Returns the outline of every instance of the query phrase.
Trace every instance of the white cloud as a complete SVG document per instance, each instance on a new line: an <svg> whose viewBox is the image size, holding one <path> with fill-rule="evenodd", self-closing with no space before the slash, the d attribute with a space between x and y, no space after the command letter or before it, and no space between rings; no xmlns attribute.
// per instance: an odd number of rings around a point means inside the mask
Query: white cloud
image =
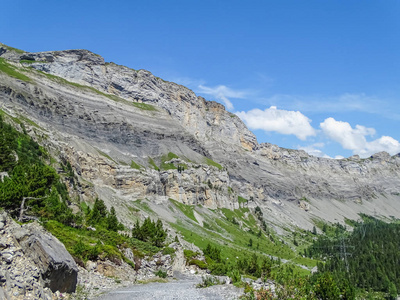
<svg viewBox="0 0 400 300"><path fill-rule="evenodd" d="M315 136L316 132L310 124L311 120L298 111L289 111L277 109L275 106L271 106L271 107L263 111L259 109L253 109L249 111L235 112L247 125L250 129L260 129L268 132L272 131L288 135L292 134L303 141L310 136Z"/></svg>
<svg viewBox="0 0 400 300"><path fill-rule="evenodd" d="M382 137L371 142L367 143L366 148L363 152L360 153L360 156L364 156L365 152L365 156L369 156L373 154L378 152L385 151L392 155L394 155L400 152L400 145L399 141L398 141L393 138L389 136L382 136Z"/></svg>
<svg viewBox="0 0 400 300"><path fill-rule="evenodd" d="M214 96L216 99L222 101L228 110L232 110L234 108L232 102L227 98L237 98L242 99L246 97L246 92L244 91L235 90L231 89L230 88L223 85L221 85L214 87L208 87L204 85L200 84L196 92Z"/></svg>
<svg viewBox="0 0 400 300"><path fill-rule="evenodd" d="M362 157L367 157L378 152L385 151L392 155L396 154L400 152L400 143L391 137L387 136L382 136L381 138L371 141L367 141L368 136L373 137L376 132L374 128L368 128L357 124L353 129L348 122L337 121L333 118L328 118L320 124L321 129L328 137L342 145L344 149L352 150L354 154L358 154Z"/></svg>

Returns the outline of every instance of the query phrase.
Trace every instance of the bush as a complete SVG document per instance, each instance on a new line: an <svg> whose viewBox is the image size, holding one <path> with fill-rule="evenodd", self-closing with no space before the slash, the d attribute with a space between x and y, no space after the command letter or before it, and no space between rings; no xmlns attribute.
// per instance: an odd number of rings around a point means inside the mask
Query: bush
<svg viewBox="0 0 400 300"><path fill-rule="evenodd" d="M241 282L241 275L238 269L233 269L232 271L228 273L228 275L231 279L233 284Z"/></svg>
<svg viewBox="0 0 400 300"><path fill-rule="evenodd" d="M196 285L197 288L204 288L209 287L214 285L218 285L221 284L221 283L217 277L213 276L202 276L202 282Z"/></svg>
<svg viewBox="0 0 400 300"><path fill-rule="evenodd" d="M165 255L169 255L174 254L176 250L173 248L169 247L165 247L162 251L162 254Z"/></svg>
<svg viewBox="0 0 400 300"><path fill-rule="evenodd" d="M227 268L225 264L223 263L214 263L210 265L209 264L209 269L211 272L211 274L216 275L222 276L226 274L227 272Z"/></svg>
<svg viewBox="0 0 400 300"><path fill-rule="evenodd" d="M208 244L206 248L206 249L203 250L204 255L209 257L214 261L220 263L221 261L221 249L219 249L216 247L214 247L209 244Z"/></svg>
<svg viewBox="0 0 400 300"><path fill-rule="evenodd" d="M167 272L163 270L159 269L161 270L156 270L158 271L154 272L155 275L161 278L166 278L167 276Z"/></svg>
<svg viewBox="0 0 400 300"><path fill-rule="evenodd" d="M188 260L189 260L193 258L198 255L200 254L198 253L188 249L184 249L184 255L187 261Z"/></svg>
<svg viewBox="0 0 400 300"><path fill-rule="evenodd" d="M201 269L207 269L207 263L198 259L193 259L189 261L189 265L195 265L199 267Z"/></svg>

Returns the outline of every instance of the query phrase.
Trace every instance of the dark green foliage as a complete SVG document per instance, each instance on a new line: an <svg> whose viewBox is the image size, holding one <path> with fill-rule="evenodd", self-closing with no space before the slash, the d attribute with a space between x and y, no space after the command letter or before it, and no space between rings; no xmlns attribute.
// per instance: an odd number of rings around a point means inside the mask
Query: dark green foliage
<svg viewBox="0 0 400 300"><path fill-rule="evenodd" d="M153 274L161 278L166 278L167 276L167 272L163 270L159 269L161 270L158 270Z"/></svg>
<svg viewBox="0 0 400 300"><path fill-rule="evenodd" d="M96 198L94 205L87 218L87 223L90 225L95 225L100 224L105 222L108 212L106 205L105 205L103 200Z"/></svg>
<svg viewBox="0 0 400 300"><path fill-rule="evenodd" d="M313 226L312 234L313 233L315 235L317 235L317 231L315 226Z"/></svg>
<svg viewBox="0 0 400 300"><path fill-rule="evenodd" d="M204 288L209 287L214 285L218 285L221 284L221 283L217 277L213 276L202 276L202 282L196 285L197 288Z"/></svg>
<svg viewBox="0 0 400 300"><path fill-rule="evenodd" d="M220 263L222 259L221 258L221 249L220 249L209 244L208 244L206 248L206 249L203 250L204 255L209 257L210 258L215 262L216 262Z"/></svg>
<svg viewBox="0 0 400 300"><path fill-rule="evenodd" d="M127 259L120 250L129 246L133 247L134 245L130 244L130 240L129 237L104 229L100 228L94 231L85 229L84 227L78 228L74 228L62 224L56 221L51 220L44 223L45 228L58 238L65 246L74 258L78 261L84 262L88 260L108 259L118 264L123 260L132 266L134 266L133 262Z"/></svg>
<svg viewBox="0 0 400 300"><path fill-rule="evenodd" d="M20 72L21 69L16 67L13 65L8 63L4 58L0 58L0 72L6 73L8 75L15 78L28 82L32 81L29 77Z"/></svg>
<svg viewBox="0 0 400 300"><path fill-rule="evenodd" d="M396 223L386 223L378 220L371 217L363 216L365 222L354 224L354 231L346 234L344 225L336 226L334 233L336 238L331 239L320 236L306 252L307 255L318 258L327 257L327 261L325 265L319 265L319 272L322 274L330 272L337 282L342 294L346 291L349 297L354 294L352 287L386 293L389 298L396 294L400 287L400 271L398 267L400 263L400 224Z"/></svg>
<svg viewBox="0 0 400 300"><path fill-rule="evenodd" d="M47 155L45 151L34 141L27 134L18 132L10 125L4 122L0 114L0 171L4 171L8 173L0 183L0 206L4 208L10 212L12 216L17 217L23 200L25 198L24 207L26 211L23 217L27 215L39 217L46 219L54 219L66 224L72 223L76 219L67 205L68 197L65 185L60 182L60 178L53 168L45 164L44 159Z"/></svg>
<svg viewBox="0 0 400 300"><path fill-rule="evenodd" d="M239 225L239 223L234 216L233 218L232 216L231 222L236 225Z"/></svg>
<svg viewBox="0 0 400 300"><path fill-rule="evenodd" d="M194 259L190 260L188 264L191 265L196 265L201 269L207 269L207 263L201 260L197 259Z"/></svg>
<svg viewBox="0 0 400 300"><path fill-rule="evenodd" d="M121 227L116 215L116 213L114 207L111 207L110 212L108 215L107 220L107 229L116 232Z"/></svg>
<svg viewBox="0 0 400 300"><path fill-rule="evenodd" d="M167 235L166 231L163 228L162 222L158 218L157 222L153 222L148 216L140 227L138 220L132 230L132 237L142 241L148 242L157 247L162 247Z"/></svg>
<svg viewBox="0 0 400 300"><path fill-rule="evenodd" d="M241 282L241 275L238 269L234 268L236 269L234 269L228 273L228 275L231 279L233 284Z"/></svg>
<svg viewBox="0 0 400 300"><path fill-rule="evenodd" d="M169 247L165 247L162 251L163 255L171 255L175 253L177 251L173 248Z"/></svg>
<svg viewBox="0 0 400 300"><path fill-rule="evenodd" d="M184 255L187 261L188 260L189 260L197 256L198 255L200 254L198 253L188 249L184 249Z"/></svg>
<svg viewBox="0 0 400 300"><path fill-rule="evenodd" d="M118 221L114 207L111 208L109 212L103 200L96 198L95 202L92 209L87 211L87 224L93 226L97 228L104 228L111 231L116 232L124 229L123 225Z"/></svg>
<svg viewBox="0 0 400 300"><path fill-rule="evenodd" d="M24 214L22 220L28 219L33 217L40 218L47 229L64 243L68 251L79 261L84 261L88 259L102 259L107 258L117 262L124 260L129 264L134 264L124 257L118 247L127 246L130 239L114 232L123 228L118 221L113 207L109 213L102 200L96 199L93 209L86 212L85 217L88 224L96 227L96 231L90 231L85 229L82 216L73 214L68 205L70 200L67 188L61 181L60 177L51 166L46 165L47 154L35 141L25 133L20 133L10 125L5 123L0 113L0 171L9 173L0 184L0 206L6 209L15 217L19 217L20 208L23 201ZM61 165L64 171L65 179L74 178L74 173L70 162ZM78 225L79 229L69 225Z"/></svg>
<svg viewBox="0 0 400 300"><path fill-rule="evenodd" d="M318 298L323 299L331 300L340 299L340 291L335 280L333 278L330 272L326 272L319 275L317 279L315 285L315 293Z"/></svg>
<svg viewBox="0 0 400 300"><path fill-rule="evenodd" d="M177 167L179 173L181 173L185 170L185 166L183 165L178 165L178 169Z"/></svg>

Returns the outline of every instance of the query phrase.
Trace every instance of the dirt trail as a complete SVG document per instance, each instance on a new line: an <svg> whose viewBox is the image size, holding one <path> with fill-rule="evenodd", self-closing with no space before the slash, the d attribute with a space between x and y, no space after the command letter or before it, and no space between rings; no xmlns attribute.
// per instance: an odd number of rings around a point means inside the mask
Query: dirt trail
<svg viewBox="0 0 400 300"><path fill-rule="evenodd" d="M184 300L189 299L193 300L208 299L216 300L227 299L238 299L242 292L242 290L230 285L219 285L206 288L196 288L197 283L201 282L201 276L186 276L181 274L177 274L174 279L167 283L154 283L133 285L133 286L113 291L95 299L102 300L126 300L130 299L153 300Z"/></svg>

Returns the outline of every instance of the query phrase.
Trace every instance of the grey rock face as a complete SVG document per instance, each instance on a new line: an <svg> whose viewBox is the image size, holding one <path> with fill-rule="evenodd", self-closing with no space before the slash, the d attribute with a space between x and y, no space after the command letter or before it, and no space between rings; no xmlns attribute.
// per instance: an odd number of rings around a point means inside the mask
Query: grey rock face
<svg viewBox="0 0 400 300"><path fill-rule="evenodd" d="M267 219L274 223L290 224L308 229L312 228L311 218L320 218L333 222L342 221L344 217L352 219L358 218L358 213L400 217L400 155L391 157L386 153L377 154L368 159L361 159L356 156L340 160L313 157L302 151L285 149L269 144L258 144L254 136L238 117L226 111L222 105L196 96L191 90L177 84L163 81L144 70L137 71L111 63L105 63L101 57L85 50L75 50L18 54L1 47L0 55L19 67L24 67L18 61L25 57L32 61L25 73L33 79L30 83L20 81L0 73L0 108L14 116L24 115L38 123L43 129L33 128L31 133L63 159L70 162L79 176L91 183L109 205L145 198L155 201L162 201L169 198L188 204L199 204L209 207L238 208L238 195L250 200L245 204L250 207L261 206ZM177 154L181 160L169 163L188 165L182 173L175 170L154 170L149 162L149 156L160 166L162 156L169 152ZM64 80L43 75L36 70L58 76L75 83L70 85ZM207 165L206 157L222 165L222 169ZM131 160L140 165L140 169L130 168ZM143 103L153 105L153 109L140 107ZM116 208L123 217L125 210Z"/></svg>

